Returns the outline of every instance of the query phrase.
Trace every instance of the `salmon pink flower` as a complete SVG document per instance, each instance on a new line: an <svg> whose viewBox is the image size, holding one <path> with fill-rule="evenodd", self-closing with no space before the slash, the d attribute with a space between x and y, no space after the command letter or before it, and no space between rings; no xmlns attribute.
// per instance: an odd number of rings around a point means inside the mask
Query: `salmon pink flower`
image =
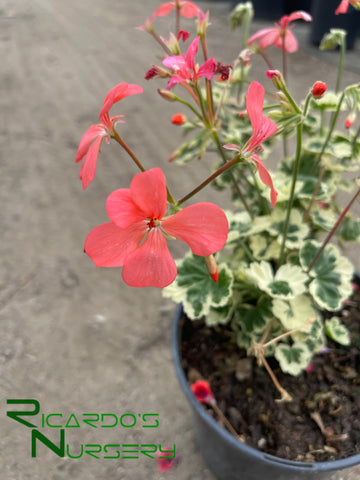
<svg viewBox="0 0 360 480"><path fill-rule="evenodd" d="M354 8L359 9L360 9L360 0L342 0L339 5L335 11L336 16L337 15L339 14L343 14L347 13L350 3Z"/></svg>
<svg viewBox="0 0 360 480"><path fill-rule="evenodd" d="M297 40L290 29L289 24L294 21L300 19L307 21L311 21L312 19L311 15L303 11L297 11L287 15L283 16L278 23L275 23L275 27L263 29L259 31L250 37L247 43L249 45L257 41L260 47L265 50L272 45L279 49L283 49L287 52L292 53L298 50L298 44Z"/></svg>
<svg viewBox="0 0 360 480"><path fill-rule="evenodd" d="M204 380L197 380L196 382L191 385L191 389L195 396L197 400L201 403L208 405L212 405L216 404L215 396L214 395L210 387L209 382L208 382Z"/></svg>
<svg viewBox="0 0 360 480"><path fill-rule="evenodd" d="M104 101L103 106L100 112L99 117L101 123L96 125L92 125L84 134L80 142L75 160L75 162L81 162L84 158L84 162L81 167L79 176L82 181L83 190L91 183L95 176L96 170L97 159L103 139L109 144L111 138L115 133L115 127L117 123L125 123L118 119L124 116L120 115L110 118L109 111L114 104L123 98L134 94L143 93L143 88L135 84L121 83L113 88L107 95Z"/></svg>
<svg viewBox="0 0 360 480"><path fill-rule="evenodd" d="M151 15L150 19L153 23L156 17L162 17L168 15L171 11L175 9L179 9L179 14L189 19L197 16L200 9L195 3L189 1L181 0L172 0L164 3Z"/></svg>
<svg viewBox="0 0 360 480"><path fill-rule="evenodd" d="M259 83L254 81L249 86L246 98L246 107L251 123L253 130L253 134L243 147L232 144L224 145L224 148L237 151L243 156L252 158L256 163L259 173L261 179L264 184L270 187L271 191L271 200L273 207L276 205L277 193L274 187L270 174L255 152L261 152L262 150L261 143L274 134L277 130L276 124L270 119L262 114L265 88Z"/></svg>
<svg viewBox="0 0 360 480"><path fill-rule="evenodd" d="M187 207L171 216L166 216L167 200L167 192L165 178L160 168L155 168L135 175L129 189L118 189L108 196L106 207L111 222L95 227L87 236L84 249L97 266L110 267L123 267L122 274L124 282L130 286L139 287L152 286L162 288L174 282L177 272L176 265L167 247L166 236L178 238L188 244L195 255L206 256L213 254L222 248L227 240L228 224L226 216L219 206L209 203L198 203Z"/></svg>
<svg viewBox="0 0 360 480"><path fill-rule="evenodd" d="M216 70L216 63L214 58L210 58L200 67L195 64L195 59L199 46L200 36L197 36L191 43L188 48L186 55L181 54L181 55L167 57L163 60L163 64L168 68L174 70L174 73L172 77L169 81L166 88L169 90L178 83L189 82L195 82L199 77L205 76L208 80L212 79Z"/></svg>

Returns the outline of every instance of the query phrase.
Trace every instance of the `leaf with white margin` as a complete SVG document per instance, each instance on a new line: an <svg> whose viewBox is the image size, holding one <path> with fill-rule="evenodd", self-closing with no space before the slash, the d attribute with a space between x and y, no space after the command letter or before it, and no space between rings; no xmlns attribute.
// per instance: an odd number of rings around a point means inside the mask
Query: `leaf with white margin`
<svg viewBox="0 0 360 480"><path fill-rule="evenodd" d="M313 224L319 228L326 231L330 231L334 226L337 219L335 213L331 210L327 208L322 208L318 207L317 209L312 209L310 214L310 218Z"/></svg>
<svg viewBox="0 0 360 480"><path fill-rule="evenodd" d="M246 212L240 212L234 213L229 211L225 211L228 220L229 226L229 231L227 245L231 244L231 243L239 238L247 237L261 232L267 229L270 224L269 216L262 216L251 219L250 215Z"/></svg>
<svg viewBox="0 0 360 480"><path fill-rule="evenodd" d="M214 308L210 308L210 310L208 314L207 314L205 318L205 322L207 326L212 327L218 325L222 325L226 324L230 320L233 308L231 304L229 304L222 307Z"/></svg>
<svg viewBox="0 0 360 480"><path fill-rule="evenodd" d="M270 262L261 261L260 263L253 262L245 272L249 280L256 285L259 289L264 291L273 298L290 299L294 298L298 295L302 294L306 289L305 283L308 279L307 275L302 270L299 266L286 264L281 266L274 276Z"/></svg>
<svg viewBox="0 0 360 480"><path fill-rule="evenodd" d="M304 343L296 342L292 345L284 343L280 343L276 346L275 351L275 357L278 361L283 372L288 373L294 376L298 375L304 370L305 370L311 360L312 354Z"/></svg>
<svg viewBox="0 0 360 480"><path fill-rule="evenodd" d="M354 273L354 268L352 264L346 257L342 256L338 248L331 244L328 244L311 270L309 274L313 279L309 286L309 290L316 303L322 308L331 311L335 311L340 309L343 303L352 293L351 281ZM304 269L307 270L322 244L312 241L305 242L300 251L300 262Z"/></svg>
<svg viewBox="0 0 360 480"><path fill-rule="evenodd" d="M298 342L305 343L310 352L316 353L320 351L325 345L325 335L323 322L321 318L317 317L315 321L311 325L310 331L308 332L298 331L291 334L291 338L292 338L294 342Z"/></svg>
<svg viewBox="0 0 360 480"><path fill-rule="evenodd" d="M265 237L266 236L258 234L260 235L252 235L249 240L250 249L251 249L254 257L258 260L268 260L275 259L279 258L280 252L280 245L275 241L268 242Z"/></svg>
<svg viewBox="0 0 360 480"><path fill-rule="evenodd" d="M288 227L288 231L285 244L287 248L292 249L300 247L302 243L309 233L309 229L308 225L303 222L302 215L299 210L293 209L290 215L290 219ZM286 211L278 210L274 210L271 216L271 224L269 228L269 232L276 237L279 244L282 244L285 223Z"/></svg>
<svg viewBox="0 0 360 480"><path fill-rule="evenodd" d="M288 331L295 329L300 329L300 331L308 333L311 331L312 325L311 323L307 323L308 320L317 316L317 312L313 306L310 298L306 295L299 295L293 299L286 301L279 299L274 299L272 311L275 317L279 319L285 329Z"/></svg>
<svg viewBox="0 0 360 480"><path fill-rule="evenodd" d="M211 278L206 268L204 258L189 253L183 260L177 262L177 276L175 281L167 287L163 289L162 293L165 298L170 298L176 302L183 304L184 311L189 318L194 320L208 314L211 308L221 307L227 305L232 295L233 275L231 271L226 264L222 263L218 265L218 282L214 282Z"/></svg>
<svg viewBox="0 0 360 480"><path fill-rule="evenodd" d="M350 345L350 334L347 328L343 324L338 317L335 316L330 319L325 321L325 329L326 333L331 339L340 344L345 346Z"/></svg>

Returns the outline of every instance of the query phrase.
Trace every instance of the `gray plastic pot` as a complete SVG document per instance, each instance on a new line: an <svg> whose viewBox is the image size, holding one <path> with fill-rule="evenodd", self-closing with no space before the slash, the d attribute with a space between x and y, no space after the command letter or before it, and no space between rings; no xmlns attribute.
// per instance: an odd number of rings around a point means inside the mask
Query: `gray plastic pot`
<svg viewBox="0 0 360 480"><path fill-rule="evenodd" d="M328 479L337 471L360 464L360 453L347 458L329 462L306 463L286 460L264 453L237 440L226 430L219 425L207 412L205 408L196 400L190 388L182 366L179 346L181 341L181 320L183 316L181 304L177 309L173 324L171 346L173 359L177 376L181 386L193 410L194 419L193 426L196 440L199 448L209 468L218 480L319 480Z"/></svg>

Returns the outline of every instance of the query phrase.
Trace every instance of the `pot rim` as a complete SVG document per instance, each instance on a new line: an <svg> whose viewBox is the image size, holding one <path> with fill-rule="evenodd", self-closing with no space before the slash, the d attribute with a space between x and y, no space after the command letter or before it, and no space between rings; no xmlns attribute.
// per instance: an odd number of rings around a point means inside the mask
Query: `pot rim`
<svg viewBox="0 0 360 480"><path fill-rule="evenodd" d="M279 466L281 464L286 468L304 472L315 471L333 471L340 470L360 464L360 453L341 459L323 462L305 462L293 461L274 456L260 451L253 447L239 441L229 432L218 424L215 419L208 414L206 410L196 399L189 385L181 364L181 357L179 349L181 325L179 324L183 314L183 308L181 303L176 308L174 319L172 326L171 345L172 356L177 376L180 384L187 398L195 412L213 429L215 430L220 437L234 448L244 451L251 457L266 463Z"/></svg>

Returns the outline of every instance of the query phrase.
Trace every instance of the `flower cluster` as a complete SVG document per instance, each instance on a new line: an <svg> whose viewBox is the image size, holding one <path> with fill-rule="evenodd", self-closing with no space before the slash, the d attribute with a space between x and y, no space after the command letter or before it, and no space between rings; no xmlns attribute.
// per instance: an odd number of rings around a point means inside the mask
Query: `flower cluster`
<svg viewBox="0 0 360 480"><path fill-rule="evenodd" d="M312 22L308 12L297 11L283 17L275 25L248 36L253 13L251 3L240 4L234 9L231 23L235 28L244 27L244 36L239 55L231 64L224 58L214 58L208 54L207 35L210 26L209 15L191 1L171 0L160 5L138 28L152 37L162 50L162 59L144 66L144 82L149 90L156 83L160 99L187 110L187 114L172 110L171 123L183 129L188 138L169 155L170 161L189 169L196 168L197 161L207 162L208 152L217 152L217 159L199 185L175 199L159 164L144 165L116 130L123 115L110 117L109 112L118 101L143 92L143 88L136 84L120 83L107 94L99 114L100 123L89 127L81 139L75 161L82 162L80 177L85 190L94 179L102 141L116 141L132 160L137 170L129 186L120 185L107 199L106 206L109 222L95 227L85 239L85 252L98 267L122 267L122 278L128 286L164 288L163 295L183 304L186 315L192 320L205 318L208 326L230 325L239 345L268 369L282 400L290 400L290 394L282 389L266 360L267 356L275 357L282 371L295 375L310 368L312 356L323 351L328 337L340 343L348 342L348 334L336 314L350 294L354 267L339 248L349 241L360 243L360 222L349 211L360 193L360 186L355 177L360 157L360 130L356 123L360 102L360 85L349 85L341 89L344 48L339 49L339 71L336 86L328 85L321 79L314 78L303 101L292 95L287 77L288 55L297 52L298 42L292 30L294 20ZM200 382L192 387L199 401L217 409L215 399L207 384ZM175 238L185 242L191 250L184 258L175 262L168 247ZM174 14L176 29L162 36L157 30L157 18ZM256 60L265 61L264 70L269 80L263 85L251 77L252 65ZM212 186L215 202L187 203L203 189ZM321 48L343 45L344 35L340 30L332 30ZM227 190L234 207L225 211L217 204L218 190ZM283 157L277 159L275 172L270 169L268 159L275 165L271 152L276 141L283 147ZM269 58L270 46L282 50L282 65L273 65ZM344 13L350 4L359 9L359 1L342 0L335 13ZM338 203L336 194L341 188L351 195L347 203ZM338 126L341 111L346 117L345 125ZM181 29L183 21L190 31Z"/></svg>

